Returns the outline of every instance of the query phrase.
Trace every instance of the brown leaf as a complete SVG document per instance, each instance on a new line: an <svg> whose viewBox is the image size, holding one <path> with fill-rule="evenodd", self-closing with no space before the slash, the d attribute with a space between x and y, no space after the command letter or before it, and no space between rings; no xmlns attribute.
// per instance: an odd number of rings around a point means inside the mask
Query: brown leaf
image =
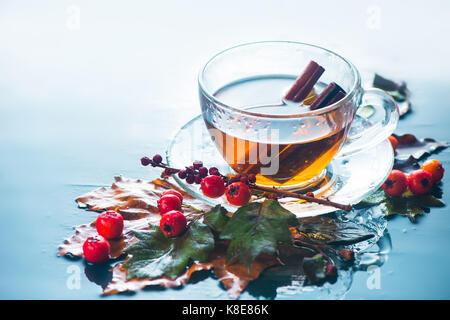
<svg viewBox="0 0 450 320"><path fill-rule="evenodd" d="M404 161L412 156L414 159L419 160L423 157L430 154L437 152L449 146L448 142L440 142L430 138L420 139L411 134L397 135L393 134L397 139L399 143L396 149L396 160Z"/></svg>
<svg viewBox="0 0 450 320"><path fill-rule="evenodd" d="M111 282L104 290L103 295L110 295L122 292L133 292L144 288L148 286L153 286L158 285L167 288L180 286L186 284L194 272L205 270L213 270L216 277L224 286L232 298L237 298L245 289L251 281L258 278L261 273L268 267L279 264L279 261L272 256L261 256L256 259L251 268L250 273L244 264L238 263L232 263L227 265L225 262L226 250L226 245L223 243L219 243L214 251L211 255L211 261L206 263L199 263L195 262L184 274L173 280L167 277L152 280L146 279L137 279L127 280L126 269L122 268L122 264L115 266L112 270L113 274L113 278Z"/></svg>
<svg viewBox="0 0 450 320"><path fill-rule="evenodd" d="M83 257L83 251L82 247L84 242L88 237L97 235L97 232L95 222L82 225L75 227L75 234L70 238L65 240L63 244L59 246L57 255L62 256L67 255L75 257ZM131 230L145 230L149 228L150 219L146 218L145 219L131 220L124 220L124 227L123 236L117 239L112 239L108 240L111 248L110 257L113 259L120 257L123 253L123 249L137 240L134 236Z"/></svg>
<svg viewBox="0 0 450 320"><path fill-rule="evenodd" d="M117 265L112 269L113 277L111 282L104 288L103 295L106 296L124 292L134 292L149 286L161 286L165 288L179 287L187 283L194 272L204 270L208 270L212 268L212 264L208 263L199 264L195 263L183 274L176 279L172 279L165 277L150 280L148 279L137 279L127 280L127 269L123 268L122 263Z"/></svg>
<svg viewBox="0 0 450 320"><path fill-rule="evenodd" d="M115 182L109 187L102 187L77 198L76 201L81 208L85 208L92 211L117 210L121 213L126 220L139 219L147 216L151 213L158 213L157 202L162 192L169 189L174 189L180 192L184 198L184 203L200 210L208 210L212 207L195 198L168 180L157 179L153 181L148 181L131 179L120 177L115 177ZM186 207L182 209L187 213L194 211L192 208Z"/></svg>
<svg viewBox="0 0 450 320"><path fill-rule="evenodd" d="M109 240L111 248L111 258L117 258L123 254L122 250L127 246L136 240L131 230L143 230L148 229L149 223L154 224L159 224L160 216L156 204L162 192L169 189L174 189L182 193L184 198L183 203L184 205L183 210L185 214L194 213L198 212L194 208L201 210L210 210L210 206L195 198L168 180L157 179L153 181L149 181L137 180L119 177L115 177L115 182L109 187L102 187L77 198L77 203L83 208L94 211L116 210L124 217L124 229L123 236L117 239ZM75 234L64 242L58 249L58 255L61 256L67 255L77 257L83 257L82 246L87 237L97 235L95 221L89 224L86 224L75 227Z"/></svg>

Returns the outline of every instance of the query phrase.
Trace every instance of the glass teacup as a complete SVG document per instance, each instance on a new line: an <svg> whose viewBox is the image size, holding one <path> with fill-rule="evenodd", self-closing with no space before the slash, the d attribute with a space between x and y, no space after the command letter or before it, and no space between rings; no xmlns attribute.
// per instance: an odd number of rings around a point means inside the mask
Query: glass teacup
<svg viewBox="0 0 450 320"><path fill-rule="evenodd" d="M296 189L309 187L324 177L326 168L334 157L348 155L371 147L381 142L391 135L397 124L399 116L396 104L388 94L378 89L362 89L359 72L348 60L329 50L313 45L295 42L258 42L241 45L225 50L211 58L201 70L199 76L199 89L202 115L211 137L222 156L234 171L241 174L255 174L259 185ZM281 99L303 69L312 60L324 67L325 71L307 98L300 104ZM328 106L312 111L306 106L329 82L335 82L345 90L346 94L344 98ZM366 119L362 118L352 126L359 107L363 105L371 105L371 115Z"/></svg>

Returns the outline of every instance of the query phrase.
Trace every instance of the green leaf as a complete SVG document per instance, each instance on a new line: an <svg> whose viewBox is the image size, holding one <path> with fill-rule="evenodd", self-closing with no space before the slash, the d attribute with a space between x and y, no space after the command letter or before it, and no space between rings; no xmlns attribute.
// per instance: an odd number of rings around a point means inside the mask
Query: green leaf
<svg viewBox="0 0 450 320"><path fill-rule="evenodd" d="M207 261L209 254L214 248L214 238L209 227L195 220L181 237L173 238L169 238L165 236L158 226L151 226L155 229L148 231L133 231L139 241L131 245L123 251L133 256L125 262L124 267L128 268L127 277L128 280L135 278L146 278L153 279L167 276L173 279L177 277L184 272L191 261L198 261L203 262Z"/></svg>
<svg viewBox="0 0 450 320"><path fill-rule="evenodd" d="M251 202L241 207L235 212L230 220L225 226L220 236L220 239L231 241L227 250L226 259L227 263L236 257L250 269L256 257L262 253L272 254L276 254L277 244L281 243L288 244L292 243L291 233L288 227L293 227L298 225L298 221L295 215L281 206L276 200L266 200L262 203L256 202Z"/></svg>
<svg viewBox="0 0 450 320"><path fill-rule="evenodd" d="M381 188L371 194L353 207L356 209L360 209L380 204L386 201L386 195L383 189Z"/></svg>
<svg viewBox="0 0 450 320"><path fill-rule="evenodd" d="M321 281L325 279L326 277L326 260L325 260L323 255L319 254L309 258L304 258L302 268L303 266L303 271L308 280L312 283L316 283Z"/></svg>
<svg viewBox="0 0 450 320"><path fill-rule="evenodd" d="M370 118L375 112L375 108L371 105L366 105L359 107L357 111L357 114L362 117L366 119Z"/></svg>
<svg viewBox="0 0 450 320"><path fill-rule="evenodd" d="M407 98L408 97L404 94L398 91L388 91L387 93L392 96L393 99L397 102L404 102Z"/></svg>
<svg viewBox="0 0 450 320"><path fill-rule="evenodd" d="M227 216L227 210L223 207L221 205L217 205L209 211L204 214L203 219L204 217L203 222L207 225L213 230L218 233L221 233L226 225L230 219L231 218Z"/></svg>
<svg viewBox="0 0 450 320"><path fill-rule="evenodd" d="M332 217L324 216L316 216L314 217L303 218L299 219L300 225L297 229L300 236L304 239L308 240L310 243L322 245L326 244L331 245L349 245L370 239L374 237L374 234L367 230L363 224L346 219L342 219L337 216Z"/></svg>
<svg viewBox="0 0 450 320"><path fill-rule="evenodd" d="M423 195L414 195L409 192L400 197L391 197L386 194L383 189L380 189L353 207L360 209L375 205L384 204L385 214L387 216L392 216L398 214L408 217L410 221L415 222L417 216L423 215L424 211L431 207L444 207L445 205L443 202L431 194Z"/></svg>

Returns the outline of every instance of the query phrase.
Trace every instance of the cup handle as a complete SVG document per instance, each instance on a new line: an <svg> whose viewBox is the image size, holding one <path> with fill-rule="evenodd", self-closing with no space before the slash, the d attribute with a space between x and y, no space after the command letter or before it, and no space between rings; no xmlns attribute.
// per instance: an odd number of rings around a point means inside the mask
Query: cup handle
<svg viewBox="0 0 450 320"><path fill-rule="evenodd" d="M376 145L388 138L392 134L396 127L399 119L399 113L397 104L389 94L382 90L374 88L370 88L364 90L360 104L358 108L345 142L338 154L337 157L345 157Z"/></svg>

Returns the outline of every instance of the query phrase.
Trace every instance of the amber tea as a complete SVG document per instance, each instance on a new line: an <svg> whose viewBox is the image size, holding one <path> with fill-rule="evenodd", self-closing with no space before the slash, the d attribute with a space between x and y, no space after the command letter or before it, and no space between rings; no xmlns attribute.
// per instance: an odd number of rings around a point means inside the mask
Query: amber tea
<svg viewBox="0 0 450 320"><path fill-rule="evenodd" d="M288 186L301 184L312 179L321 173L339 150L347 133L339 116L331 115L326 120L325 124L313 119L303 119L296 122L292 126L292 121L273 126L269 130L258 126L258 122L244 116L240 116L234 119L229 119L226 126L219 127L214 125L205 118L205 122L216 145L223 157L234 171L243 174L255 174L257 178L257 183L263 185ZM307 104L308 98L304 104L297 104L276 105L277 100L293 81L291 77L281 76L271 76L249 79L228 85L216 92L215 96L245 110L249 110L254 113L277 115L287 115L310 111ZM318 84L315 88L315 92L323 91L323 84ZM255 100L261 107L255 106ZM250 105L254 107L245 108Z"/></svg>

